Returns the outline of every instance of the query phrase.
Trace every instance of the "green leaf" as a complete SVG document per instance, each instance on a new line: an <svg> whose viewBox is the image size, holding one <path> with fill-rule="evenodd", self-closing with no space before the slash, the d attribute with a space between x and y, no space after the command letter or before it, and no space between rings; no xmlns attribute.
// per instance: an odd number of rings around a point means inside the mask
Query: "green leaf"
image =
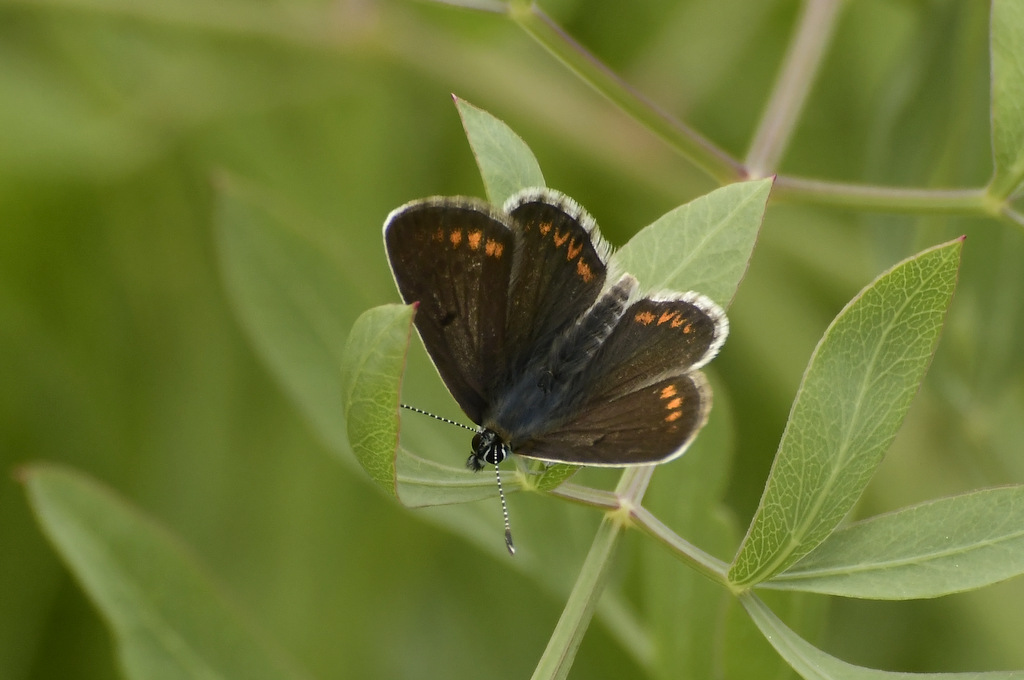
<svg viewBox="0 0 1024 680"><path fill-rule="evenodd" d="M373 480L389 494L397 496L395 454L398 447L398 422L399 386L412 326L415 307L395 304L370 309L358 318L352 328L342 356L341 366L345 421L350 445L358 461Z"/></svg>
<svg viewBox="0 0 1024 680"><path fill-rule="evenodd" d="M554 464L546 467L537 479L533 480L533 486L539 491L550 491L555 489L578 472L581 467L565 464Z"/></svg>
<svg viewBox="0 0 1024 680"><path fill-rule="evenodd" d="M936 597L992 584L1024 573L1024 486L988 489L933 501L859 522L837 531L826 541L789 570L777 576L763 586L876 599L904 599Z"/></svg>
<svg viewBox="0 0 1024 680"><path fill-rule="evenodd" d="M499 496L493 470L489 475L468 470L465 466L455 467L444 465L424 458L412 453L400 446L396 455L398 499L407 507L424 507L465 503ZM504 492L509 493L520 489L521 485L516 477L503 479Z"/></svg>
<svg viewBox="0 0 1024 680"><path fill-rule="evenodd" d="M510 196L525 188L545 186L545 181L538 162L522 138L504 123L487 112L456 97L455 102L463 123L466 134L480 170L489 202L500 207Z"/></svg>
<svg viewBox="0 0 1024 680"><path fill-rule="evenodd" d="M700 197L667 213L635 235L615 256L623 268L636 276L647 290L696 290L725 306L731 301L748 265L762 221L773 178L731 184Z"/></svg>
<svg viewBox="0 0 1024 680"><path fill-rule="evenodd" d="M1021 57L1021 47L1024 43L1024 6L1017 0L993 0L991 19L992 96L992 142L995 170L989 190L1000 198L1005 198L1014 192L1024 179L1024 61Z"/></svg>
<svg viewBox="0 0 1024 680"><path fill-rule="evenodd" d="M119 658L127 677L142 680L193 678L230 678L277 679L304 677L271 645L259 637L186 549L154 521L93 480L68 468L51 465L33 465L22 472L30 504L45 534L106 619L116 640Z"/></svg>
<svg viewBox="0 0 1024 680"><path fill-rule="evenodd" d="M879 670L855 666L831 656L811 645L786 626L763 602L748 591L740 596L741 602L752 619L767 639L798 674L806 680L919 680L1024 680L1024 671L948 673L908 673Z"/></svg>
<svg viewBox="0 0 1024 680"><path fill-rule="evenodd" d="M956 282L962 239L931 248L895 266L863 290L833 321L814 351L795 400L762 499L730 572L730 580L737 585L753 585L780 572L821 543L835 528L858 499L899 428L930 362Z"/></svg>
<svg viewBox="0 0 1024 680"><path fill-rule="evenodd" d="M344 429L339 364L348 329L345 320L353 316L352 307L361 303L350 294L356 287L343 273L354 268L331 260L295 226L302 221L279 206L271 204L263 190L225 179L221 181L216 223L218 252L229 298L251 342L291 397L332 449L339 454L348 451ZM351 464L351 456L341 455L341 460Z"/></svg>
<svg viewBox="0 0 1024 680"><path fill-rule="evenodd" d="M395 304L373 308L363 313L354 324L341 359L344 417L350 446L360 464L370 477L388 494L399 499L405 506L418 507L468 502L497 495L497 487L493 477L433 462L411 453L399 445L399 392L412 326L414 307ZM512 492L521 486L514 480L509 480L505 489Z"/></svg>

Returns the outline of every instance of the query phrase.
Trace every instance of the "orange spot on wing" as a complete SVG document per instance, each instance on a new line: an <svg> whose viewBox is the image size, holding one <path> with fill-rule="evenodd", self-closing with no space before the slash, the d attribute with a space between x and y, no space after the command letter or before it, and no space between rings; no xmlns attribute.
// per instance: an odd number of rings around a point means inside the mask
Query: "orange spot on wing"
<svg viewBox="0 0 1024 680"><path fill-rule="evenodd" d="M577 273L584 281L589 283L594 278L594 274L588 265L580 258L577 262Z"/></svg>
<svg viewBox="0 0 1024 680"><path fill-rule="evenodd" d="M676 317L676 312L663 312L658 320L658 325L671 321Z"/></svg>
<svg viewBox="0 0 1024 680"><path fill-rule="evenodd" d="M662 388L660 396L661 399L668 399L677 395L677 387L673 384L672 384Z"/></svg>
<svg viewBox="0 0 1024 680"><path fill-rule="evenodd" d="M677 410L667 415L664 419L665 421L670 423L675 421L682 417L682 412Z"/></svg>
<svg viewBox="0 0 1024 680"><path fill-rule="evenodd" d="M476 251L480 246L480 244L483 238L481 231L478 230L468 233L468 242L471 250Z"/></svg>
<svg viewBox="0 0 1024 680"><path fill-rule="evenodd" d="M567 250L567 260L573 260L579 255L583 248L583 244L577 244L574 239L570 244Z"/></svg>
<svg viewBox="0 0 1024 680"><path fill-rule="evenodd" d="M634 318L635 321L644 325L648 325L655 321L655 316L649 311L641 311L636 314Z"/></svg>
<svg viewBox="0 0 1024 680"><path fill-rule="evenodd" d="M561 247L566 241L570 236L569 232L560 233L556 229L553 237L553 241L557 247Z"/></svg>
<svg viewBox="0 0 1024 680"><path fill-rule="evenodd" d="M498 258L502 257L504 245L500 242L490 239L488 239L485 244L485 252L487 256Z"/></svg>
<svg viewBox="0 0 1024 680"><path fill-rule="evenodd" d="M666 404L666 409L672 410L677 409L681 407L683 402L683 398L678 397L673 399Z"/></svg>
<svg viewBox="0 0 1024 680"><path fill-rule="evenodd" d="M545 236L549 233L552 228L552 224L549 222L543 222L539 225L538 229L543 236Z"/></svg>
<svg viewBox="0 0 1024 680"><path fill-rule="evenodd" d="M461 244L463 237L462 231L454 230L449 233L449 239L454 249L456 248Z"/></svg>

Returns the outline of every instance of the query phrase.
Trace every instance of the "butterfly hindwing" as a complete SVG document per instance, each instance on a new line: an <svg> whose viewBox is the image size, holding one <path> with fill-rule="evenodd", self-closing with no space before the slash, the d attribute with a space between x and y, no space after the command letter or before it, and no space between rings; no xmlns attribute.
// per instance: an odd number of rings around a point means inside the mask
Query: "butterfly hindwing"
<svg viewBox="0 0 1024 680"><path fill-rule="evenodd" d="M552 431L516 444L515 453L549 461L598 466L619 466L658 463L670 460L683 452L706 421L711 402L711 391L703 374L697 371L670 377L609 399L592 402L574 418Z"/></svg>
<svg viewBox="0 0 1024 680"><path fill-rule="evenodd" d="M392 271L403 300L407 303L419 302L414 324L445 385L470 419L479 424L486 406L493 398L491 390L503 368L502 357L514 245L513 234L505 217L481 201L459 198L435 198L412 202L394 211L384 225L385 243Z"/></svg>
<svg viewBox="0 0 1024 680"><path fill-rule="evenodd" d="M711 391L704 376L696 369L711 359L721 346L729 330L723 310L702 295L688 293L664 299L641 299L628 306L585 369L587 379L580 384L585 393L572 400L573 410L560 414L549 429L514 444L516 453L547 460L603 465L624 465L662 462L680 455L705 423L711 402Z"/></svg>

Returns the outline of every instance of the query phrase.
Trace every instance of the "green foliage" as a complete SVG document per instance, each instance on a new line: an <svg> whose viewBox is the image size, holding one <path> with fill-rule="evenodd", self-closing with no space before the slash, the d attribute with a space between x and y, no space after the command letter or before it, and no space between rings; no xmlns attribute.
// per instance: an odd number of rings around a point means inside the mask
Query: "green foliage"
<svg viewBox="0 0 1024 680"><path fill-rule="evenodd" d="M57 466L39 465L24 469L21 474L33 509L45 533L106 618L116 638L122 668L127 677L157 680L179 678L238 678L267 679L304 677L266 640L257 635L224 598L219 585L212 581L189 552L155 523L111 492L75 471Z"/></svg>
<svg viewBox="0 0 1024 680"><path fill-rule="evenodd" d="M669 212L636 234L616 255L618 263L636 276L647 290L697 290L724 306L732 300L746 270L759 230L772 183L771 178L728 185Z"/></svg>
<svg viewBox="0 0 1024 680"><path fill-rule="evenodd" d="M397 471L393 456L380 456L375 453L381 450L398 451L398 421L396 412L398 401L398 383L386 379L401 372L405 356L403 349L408 343L412 326L413 308L392 305L373 309L360 316L353 325L341 364L344 410L348 437L355 457L373 480L387 492L397 495Z"/></svg>
<svg viewBox="0 0 1024 680"><path fill-rule="evenodd" d="M839 529L797 565L772 580L771 586L874 599L903 599L936 597L990 585L1017 575L1024 550L1024 488L1016 486L988 489L932 501L861 521Z"/></svg>
<svg viewBox="0 0 1024 680"><path fill-rule="evenodd" d="M836 659L815 648L793 632L754 595L747 593L741 597L741 602L759 629L783 658L806 680L893 680L900 678L904 680L920 679L971 680L1018 680L1024 677L1024 671L948 673L912 673L890 672L855 666Z"/></svg>
<svg viewBox="0 0 1024 680"><path fill-rule="evenodd" d="M911 509L861 526L880 527L889 550L904 550L899 558L867 553L857 536L876 532L852 528L830 537L858 500L901 425L933 355L956 282L963 239L930 248L891 268L858 294L829 326L810 359L758 510L726 579L712 564L710 573L735 589L747 589L781 574L779 581L787 589L838 592L828 586L853 573L862 580L845 579L843 594L871 597L894 591L910 598L908 580L914 583L918 596L934 596L989 584L1024 572L1024 560L1012 547L1021 536L1013 514L1005 518L1003 507L988 509L992 494L975 495L970 508L956 498L936 503L938 508L962 504L959 522L950 522L949 511L929 517ZM770 181L732 185L674 210L641 232L616 255L625 267L636 264L648 282L653 272L664 271L661 286L686 280L709 285L723 301L731 298L743 273L762 218ZM381 346L382 332L366 332L366 317L389 318L387 308L377 308L358 320L347 350L346 365L364 366L367 356L388 355L393 378L378 370L350 371L358 391L369 391L372 383L386 397L361 400L358 418L349 417L350 427L360 426L359 458L370 475L380 483L401 484L398 474L382 481L380 474L396 456L407 455L397 447L393 426L399 370L407 333L388 334L390 341ZM619 503L630 509L641 501L642 492L613 501L534 677L566 678L604 582L617 535L614 521ZM475 155L484 178L499 176L503 166L526 164L507 159L508 149L496 145ZM824 542L822 555L840 553L839 565L817 580L815 563L787 574L787 569ZM833 661L835 677L886 674ZM907 574L882 574L887 563L896 558ZM761 619L749 598L744 603L763 631L771 617ZM566 497L588 498L586 490L564 490ZM620 489L634 488L629 472L620 480ZM407 328L406 317L392 314L395 327ZM641 515L632 520L642 525L653 520ZM719 264L716 272L706 265L708 258ZM501 125L487 117L490 130ZM801 664L783 655L798 671ZM947 552L954 541L965 545ZM932 559L942 545L942 559Z"/></svg>
<svg viewBox="0 0 1024 680"><path fill-rule="evenodd" d="M0 672L5 678L182 677L572 677L863 678L911 676L875 668L942 670L1020 668L1024 554L1021 481L1024 253L1018 195L1024 179L1024 13L1014 0L985 3L767 3L756 0L706 0L638 5L627 15L599 3L556 4L557 23L533 3L454 3L491 13L466 12L432 3L62 3L45 0L0 8L0 385L0 462L18 468L25 493L0 490ZM549 181L585 204L618 249L614 261L651 289L699 290L730 309L730 341L708 370L716 395L711 421L686 456L668 466L624 471L507 465L503 478L519 552L505 555L493 476L465 470L469 434L398 409L399 399L458 418L396 299L381 246L380 224L390 209L420 195L471 193L480 176L491 203ZM928 674L928 678L1018 678L1021 671ZM511 123L456 97L460 131L447 96L453 89ZM573 71L561 71L524 33Z"/></svg>
<svg viewBox="0 0 1024 680"><path fill-rule="evenodd" d="M461 117L466 134L480 170L489 202L499 206L515 193L524 188L546 186L539 164L524 141L499 119L463 100L456 98L455 103Z"/></svg>
<svg viewBox="0 0 1024 680"><path fill-rule="evenodd" d="M216 223L220 258L225 282L241 321L246 327L262 357L283 380L286 388L328 443L339 452L348 452L344 421L338 417L343 411L343 392L337 371L327 368L339 365L339 350L343 347L347 333L344 310L352 304L345 297L347 268L344 263L330 261L317 247L291 226L292 220L283 216L288 210L272 205L254 189L246 187L235 180L222 180Z"/></svg>
<svg viewBox="0 0 1024 680"><path fill-rule="evenodd" d="M730 581L739 586L751 586L780 572L812 550L833 531L857 501L896 434L930 362L955 285L962 244L959 240L933 248L896 266L867 287L835 318L815 350L796 398L759 507L730 572Z"/></svg>
<svg viewBox="0 0 1024 680"><path fill-rule="evenodd" d="M1024 8L1018 3L1005 0L993 3L992 30L992 143L994 155L995 174L991 181L992 191L997 198L1003 199L1018 190L1024 178L1024 81L1024 63L1021 58L1021 45L1024 40Z"/></svg>

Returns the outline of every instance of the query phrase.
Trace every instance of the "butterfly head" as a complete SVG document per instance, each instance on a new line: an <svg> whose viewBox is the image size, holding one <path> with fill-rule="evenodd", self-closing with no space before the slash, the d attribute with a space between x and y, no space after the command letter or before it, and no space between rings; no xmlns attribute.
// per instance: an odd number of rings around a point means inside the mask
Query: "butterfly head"
<svg viewBox="0 0 1024 680"><path fill-rule="evenodd" d="M467 467L475 471L481 470L485 464L492 465L497 465L507 458L510 452L508 446L497 432L488 428L483 428L476 433L472 440L472 451L466 463Z"/></svg>

